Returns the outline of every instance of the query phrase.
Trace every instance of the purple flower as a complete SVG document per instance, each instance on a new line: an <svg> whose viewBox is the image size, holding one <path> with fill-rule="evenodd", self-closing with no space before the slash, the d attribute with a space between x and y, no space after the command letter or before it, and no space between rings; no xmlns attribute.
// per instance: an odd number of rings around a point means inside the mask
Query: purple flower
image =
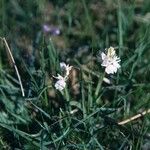
<svg viewBox="0 0 150 150"><path fill-rule="evenodd" d="M52 35L59 35L60 33L60 29L58 27L50 26L51 25L44 24L43 27L43 31L46 33L48 33Z"/></svg>

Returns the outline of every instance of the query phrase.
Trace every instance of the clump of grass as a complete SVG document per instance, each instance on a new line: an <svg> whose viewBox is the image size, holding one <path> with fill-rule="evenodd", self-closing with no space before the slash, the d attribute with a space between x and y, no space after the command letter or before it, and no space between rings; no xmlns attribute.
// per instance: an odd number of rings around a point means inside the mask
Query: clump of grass
<svg viewBox="0 0 150 150"><path fill-rule="evenodd" d="M40 149L44 150L49 149L60 149L64 150L77 149L121 149L143 149L147 147L149 140L149 108L150 90L149 69L149 50L150 45L149 41L149 23L147 20L148 10L147 5L148 1L134 3L121 1L110 2L106 1L101 2L95 1L67 1L63 0L59 1L33 1L23 3L15 0L13 2L1 0L0 16L2 16L0 34L1 37L6 37L16 64L14 64L2 41L0 45L0 112L0 147L4 149ZM114 46L121 59L121 68L117 74L113 75L104 74L104 69L96 58L100 50L103 51L105 47ZM73 66L68 77L66 88L61 92L55 89L55 77L57 73L61 73L60 62L64 62ZM45 24L59 28L61 34L58 35L50 33L43 32L41 27ZM14 65L17 66L21 81L18 81ZM21 94L20 83L23 85L23 89L25 96ZM104 75L108 82L106 84L103 80Z"/></svg>

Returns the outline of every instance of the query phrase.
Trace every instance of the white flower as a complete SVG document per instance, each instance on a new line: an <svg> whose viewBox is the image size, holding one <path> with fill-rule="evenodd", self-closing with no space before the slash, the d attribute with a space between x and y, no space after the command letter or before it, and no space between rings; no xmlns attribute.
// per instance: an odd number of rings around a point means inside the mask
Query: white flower
<svg viewBox="0 0 150 150"><path fill-rule="evenodd" d="M56 83L55 84L55 88L60 91L61 91L65 88L67 79L68 79L68 77L72 68L72 66L67 65L63 62L59 64L61 65L60 66L61 70L65 72L64 76L62 76L59 74L57 74L57 77L53 76L53 77L57 79Z"/></svg>
<svg viewBox="0 0 150 150"><path fill-rule="evenodd" d="M60 91L61 91L65 88L66 84L66 82L65 78L58 74L58 76L53 78L59 79L58 80L57 82L56 80L55 87L56 89Z"/></svg>
<svg viewBox="0 0 150 150"><path fill-rule="evenodd" d="M120 63L119 65L120 59L120 58L116 56L116 55L115 51L113 47L110 47L107 52L107 56L106 54L102 52L101 55L102 61L103 61L101 65L102 66L106 67L105 68L105 72L108 74L113 74L117 72L117 69L121 68L120 67Z"/></svg>
<svg viewBox="0 0 150 150"><path fill-rule="evenodd" d="M55 84L55 88L60 91L61 91L65 88L66 84L65 80L58 80Z"/></svg>
<svg viewBox="0 0 150 150"><path fill-rule="evenodd" d="M67 65L63 62L60 63L60 67L63 71L65 69Z"/></svg>
<svg viewBox="0 0 150 150"><path fill-rule="evenodd" d="M65 77L66 79L69 75L72 68L72 66L67 65L63 62L60 63L60 68L65 71Z"/></svg>

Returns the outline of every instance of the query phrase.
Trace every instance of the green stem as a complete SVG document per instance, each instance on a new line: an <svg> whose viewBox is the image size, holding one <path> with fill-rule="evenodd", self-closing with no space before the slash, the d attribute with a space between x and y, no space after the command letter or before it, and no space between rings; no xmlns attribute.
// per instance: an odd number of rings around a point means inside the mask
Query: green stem
<svg viewBox="0 0 150 150"><path fill-rule="evenodd" d="M95 94L96 99L97 98L100 91L103 80L104 76L105 76L105 72L101 75L100 75L98 83L96 89Z"/></svg>
<svg viewBox="0 0 150 150"><path fill-rule="evenodd" d="M119 56L123 55L122 54L121 49L123 46L123 34L122 23L122 19L121 15L122 17L121 4L121 0L118 0L118 13L117 11L118 15L118 25L119 39Z"/></svg>

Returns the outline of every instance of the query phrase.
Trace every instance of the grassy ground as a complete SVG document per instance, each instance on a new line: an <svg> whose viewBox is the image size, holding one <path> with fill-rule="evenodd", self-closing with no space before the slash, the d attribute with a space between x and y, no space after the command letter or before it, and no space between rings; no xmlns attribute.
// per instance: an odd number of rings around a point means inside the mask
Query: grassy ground
<svg viewBox="0 0 150 150"><path fill-rule="evenodd" d="M148 113L140 118L119 126L118 122L125 120L150 108L150 23L150 0L144 0L127 1L123 0L68 0L48 0L28 0L24 1L14 0L0 0L0 36L6 38L12 52L17 67L19 71L25 93L25 97L22 96L19 83L13 63L4 42L1 39L0 46L0 149L13 150L13 149L38 150L53 150L57 149L64 150L129 150L150 150L150 117ZM101 67L101 63L98 59L99 52L111 46L115 47L117 52L121 59L121 68L117 74L111 75L104 75L111 81L111 85L102 81L104 74L104 68ZM59 62L65 62L73 66L66 88L62 93L54 88L55 80L53 76L60 72ZM49 31L45 31L44 25L49 26Z"/></svg>

